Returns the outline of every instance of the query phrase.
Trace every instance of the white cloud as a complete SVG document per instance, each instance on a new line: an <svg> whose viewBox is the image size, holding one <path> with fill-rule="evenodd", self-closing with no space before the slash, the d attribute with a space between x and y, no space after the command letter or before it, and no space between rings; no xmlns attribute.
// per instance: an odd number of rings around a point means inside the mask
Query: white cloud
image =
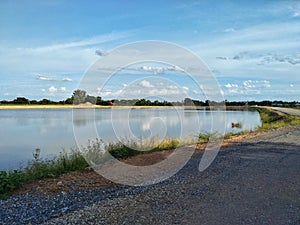
<svg viewBox="0 0 300 225"><path fill-rule="evenodd" d="M252 80L248 80L243 82L243 86L246 88L255 88L256 87L255 84L257 82L253 82Z"/></svg>
<svg viewBox="0 0 300 225"><path fill-rule="evenodd" d="M241 61L242 60L257 60L255 61L259 64L257 65L263 65L273 63L277 63L275 62L282 63L288 63L292 65L300 64L300 53L296 52L296 53L287 54L269 53L265 54L261 53L250 52L244 51L245 52L241 52L233 56L232 60L237 60Z"/></svg>
<svg viewBox="0 0 300 225"><path fill-rule="evenodd" d="M298 2L294 2L294 4L289 7L289 9L292 13L292 17L300 17L300 5L299 0Z"/></svg>
<svg viewBox="0 0 300 225"><path fill-rule="evenodd" d="M271 87L270 82L266 80L248 80L243 82L243 86L247 89L254 88L267 88Z"/></svg>
<svg viewBox="0 0 300 225"><path fill-rule="evenodd" d="M140 83L141 86L146 88L150 88L154 87L150 82L146 80L142 80Z"/></svg>
<svg viewBox="0 0 300 225"><path fill-rule="evenodd" d="M237 31L233 28L228 28L223 31L226 33L233 32Z"/></svg>
<svg viewBox="0 0 300 225"><path fill-rule="evenodd" d="M290 84L290 88L291 86L293 89L294 85L295 84Z"/></svg>
<svg viewBox="0 0 300 225"><path fill-rule="evenodd" d="M300 12L294 12L293 15L293 17L300 17Z"/></svg>
<svg viewBox="0 0 300 225"><path fill-rule="evenodd" d="M192 49L198 52L202 59L213 69L219 71L217 74L218 77L250 77L254 74L265 79L271 79L275 76L279 79L287 79L291 81L298 75L300 60L299 51L296 50L300 48L299 36L300 34L300 21L293 20L285 22L267 22L252 26L238 29L234 32L216 36L206 41L190 47Z"/></svg>
<svg viewBox="0 0 300 225"><path fill-rule="evenodd" d="M62 43L51 45L34 48L29 48L26 50L30 50L34 52L41 52L39 53L63 49L71 48L84 47L96 45L105 43L107 42L116 40L128 37L128 32L117 32L119 33L115 33L100 35L89 38L84 39L75 41L73 41Z"/></svg>
<svg viewBox="0 0 300 225"><path fill-rule="evenodd" d="M160 67L159 67L144 66L140 67L140 71L149 72L156 74L160 74L165 72L164 68Z"/></svg>
<svg viewBox="0 0 300 225"><path fill-rule="evenodd" d="M164 96L177 95L181 93L178 87L174 86L169 86L165 88L155 88L150 90L149 93L150 96Z"/></svg>
<svg viewBox="0 0 300 225"><path fill-rule="evenodd" d="M62 92L66 92L67 91L66 87L61 87L60 89Z"/></svg>
<svg viewBox="0 0 300 225"><path fill-rule="evenodd" d="M141 79L130 82L124 86L122 83L117 86L115 81L111 84L100 90L99 95L107 99L114 99L112 98L121 99L139 99L143 98L160 99L169 99L170 101L175 100L181 100L185 98L190 92L190 87L186 85L187 86L181 86L176 83L169 80L161 80L161 78L155 77L151 77L154 78L150 81L146 79Z"/></svg>
<svg viewBox="0 0 300 225"><path fill-rule="evenodd" d="M269 80L245 80L244 82L243 80L240 84L228 83L224 85L226 88L224 91L224 95L231 96L239 96L240 99L255 95L259 95L267 90L270 90L271 85Z"/></svg>
<svg viewBox="0 0 300 225"><path fill-rule="evenodd" d="M289 54L285 55L281 54L269 54L263 57L261 61L262 64L272 63L273 62L288 63L292 65L295 65L300 64L300 53L292 53L294 54Z"/></svg>
<svg viewBox="0 0 300 225"><path fill-rule="evenodd" d="M37 75L37 79L40 80L51 81L52 79L48 77L41 75Z"/></svg>
<svg viewBox="0 0 300 225"><path fill-rule="evenodd" d="M224 85L226 88L238 88L238 85L236 84L232 84L228 83Z"/></svg>
<svg viewBox="0 0 300 225"><path fill-rule="evenodd" d="M264 80L262 81L263 87L265 87L267 88L271 87L270 81Z"/></svg>
<svg viewBox="0 0 300 225"><path fill-rule="evenodd" d="M54 93L57 92L58 89L54 86L50 86L48 90L50 93Z"/></svg>
<svg viewBox="0 0 300 225"><path fill-rule="evenodd" d="M72 79L67 77L65 78L55 78L40 74L38 74L37 77L38 80L47 81L63 81L70 82L74 81Z"/></svg>
<svg viewBox="0 0 300 225"><path fill-rule="evenodd" d="M170 72L183 72L184 70L177 66L168 66L164 67L154 66L141 66L139 69L139 71L146 72L148 72L156 74L161 74L165 73L169 71ZM132 70L136 70L133 68L129 69Z"/></svg>
<svg viewBox="0 0 300 225"><path fill-rule="evenodd" d="M62 81L72 82L73 80L73 79L66 77L67 78L63 78Z"/></svg>
<svg viewBox="0 0 300 225"><path fill-rule="evenodd" d="M3 73L16 74L29 74L35 71L46 71L46 73L56 73L59 71L68 71L68 73L79 73L87 69L90 64L97 59L95 52L96 47L112 41L117 41L129 36L133 33L130 31L126 32L121 32L101 35L96 37L86 38L76 41L63 42L43 46L25 47L9 47L0 44L1 55L0 60L0 67ZM46 76L41 75L40 80L48 80ZM65 81L69 81L69 79L66 78Z"/></svg>

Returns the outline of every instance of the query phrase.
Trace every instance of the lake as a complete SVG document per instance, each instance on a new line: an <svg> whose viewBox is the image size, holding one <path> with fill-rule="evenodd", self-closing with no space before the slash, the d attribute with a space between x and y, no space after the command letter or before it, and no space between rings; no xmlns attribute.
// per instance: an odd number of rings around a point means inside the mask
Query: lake
<svg viewBox="0 0 300 225"><path fill-rule="evenodd" d="M26 165L28 160L33 159L32 154L36 148L41 148L41 157L51 157L57 155L63 150L67 151L77 146L74 131L75 129L77 139L86 140L95 138L90 129L96 130L98 137L107 142L113 142L123 138L132 139L132 138L143 139L154 137L164 138L165 137L184 137L191 136L196 137L199 132L206 132L221 131L225 127L226 132L238 132L244 130L252 130L261 125L260 117L258 112L244 111L211 111L175 108L127 109L121 108L115 109L33 109L11 110L0 110L0 132L1 136L0 149L0 170L15 169ZM242 124L242 128L231 128L231 122ZM212 131L211 123L215 124Z"/></svg>

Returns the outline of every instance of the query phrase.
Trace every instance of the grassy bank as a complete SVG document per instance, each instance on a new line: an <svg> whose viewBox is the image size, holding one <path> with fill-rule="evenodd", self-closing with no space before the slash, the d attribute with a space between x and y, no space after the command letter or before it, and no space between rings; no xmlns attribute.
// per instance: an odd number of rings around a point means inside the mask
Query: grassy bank
<svg viewBox="0 0 300 225"><path fill-rule="evenodd" d="M260 114L261 119L262 121L262 125L257 129L260 131L279 128L282 127L287 126L291 126L300 124L300 118L296 116L288 115L283 113L279 113L269 109L265 108L255 108Z"/></svg>
<svg viewBox="0 0 300 225"><path fill-rule="evenodd" d="M24 169L9 171L0 171L0 199L5 199L15 190L30 182L46 178L56 178L63 174L79 170L83 170L90 166L88 164L98 164L107 160L108 152L114 157L118 159L125 159L140 154L145 154L151 152L170 149L174 149L177 147L190 144L194 144L198 141L193 138L187 138L182 140L174 138L167 138L161 141L154 139L147 142L137 143L131 141L125 140L124 143L117 143L105 144L99 139L92 141L90 141L88 145L80 151L79 149L73 149L69 152L61 152L59 156L51 159L40 159L40 149L36 149L33 153L33 158ZM145 151L139 151L138 149L141 149Z"/></svg>
<svg viewBox="0 0 300 225"><path fill-rule="evenodd" d="M198 138L190 138L182 139L168 138L161 141L154 139L147 142L137 143L130 141L124 141L121 143L104 144L101 140L96 140L92 141L81 151L74 149L69 152L70 153L63 152L55 158L49 159L40 159L40 149L36 149L33 153L33 159L28 162L27 166L23 169L11 171L0 171L0 199L3 199L7 197L15 190L21 187L25 184L33 181L45 178L54 178L58 177L62 174L84 169L90 166L85 159L92 159L93 163L97 164L106 159L108 151L113 157L120 159L125 159L140 154L145 154L151 152L172 149L181 146L198 143L201 144L206 143L210 140L222 138L227 139L233 136L246 133L248 131L244 131L240 133L228 133L223 136L216 132L212 133L205 133L199 134ZM266 108L253 108L260 113L262 124L256 131L261 131L292 125L300 124L300 118L280 113L275 112ZM140 151L136 149L144 149L147 151Z"/></svg>
<svg viewBox="0 0 300 225"><path fill-rule="evenodd" d="M77 170L81 170L88 167L88 164L80 152L76 150L73 150L69 153L63 152L55 158L49 159L39 159L40 149L36 149L33 155L33 160L29 161L27 166L23 169L16 170L10 171L0 171L0 199L4 199L10 195L13 191L21 187L26 183L45 178L56 178L62 174Z"/></svg>

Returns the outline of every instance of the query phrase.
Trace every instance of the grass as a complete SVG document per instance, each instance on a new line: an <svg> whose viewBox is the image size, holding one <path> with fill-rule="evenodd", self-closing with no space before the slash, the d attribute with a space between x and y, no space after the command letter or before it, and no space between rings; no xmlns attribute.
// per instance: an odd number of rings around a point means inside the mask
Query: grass
<svg viewBox="0 0 300 225"><path fill-rule="evenodd" d="M208 143L210 141L219 140L223 139L224 135L220 134L222 133L216 132L213 132L209 133L200 133L198 137L198 142L196 143L201 144Z"/></svg>
<svg viewBox="0 0 300 225"><path fill-rule="evenodd" d="M105 145L102 140L98 139L94 141L90 141L88 145L81 150L90 164L95 165L99 164L104 161L110 160L110 155L118 159L125 159L137 155L152 152L164 150L174 149L178 147L190 144L194 144L197 142L196 138L185 138L181 139L175 138L167 138L160 140L156 138L153 138L147 141L136 142L127 140L123 140L120 142L112 143Z"/></svg>
<svg viewBox="0 0 300 225"><path fill-rule="evenodd" d="M258 128L258 131L262 131L271 129L275 129L286 126L291 126L300 124L300 119L299 117L276 112L266 108L256 108L256 109L259 113L262 121L262 125Z"/></svg>
<svg viewBox="0 0 300 225"><path fill-rule="evenodd" d="M45 178L55 178L60 176L61 174L83 169L89 166L82 154L79 151L73 150L69 153L64 151L60 153L60 155L52 159L46 159L44 160L40 159L40 149L36 149L33 155L33 160L29 161L27 167L24 169L15 170L11 171L0 171L0 199L4 199L8 197L13 191L21 187L26 183Z"/></svg>
<svg viewBox="0 0 300 225"><path fill-rule="evenodd" d="M0 199L4 199L11 195L14 190L18 189L27 183L46 178L56 178L63 174L73 171L83 170L89 166L89 163L94 164L98 164L109 159L108 151L114 158L123 159L134 156L138 154L144 154L150 152L170 149L174 149L177 147L189 144L193 144L197 141L191 138L187 138L182 140L174 138L167 138L161 141L154 138L147 142L139 143L129 141L125 141L125 145L121 142L108 144L104 144L102 140L98 139L94 141L90 141L88 145L80 150L78 149L73 149L68 153L65 151L61 152L57 157L50 159L41 159L40 154L41 150L38 148L34 151L32 160L28 162L27 166L23 169L7 171L0 171ZM145 151L139 151L138 149L141 149Z"/></svg>
<svg viewBox="0 0 300 225"><path fill-rule="evenodd" d="M181 139L171 138L167 138L161 141L154 138L148 141L142 141L139 143L126 140L117 143L105 144L102 140L98 139L89 142L87 146L80 151L77 149L73 149L68 153L65 151L61 152L57 157L50 159L40 159L40 149L36 149L33 154L33 158L24 169L5 171L0 171L0 199L5 199L15 190L20 188L25 184L33 181L45 178L54 178L58 177L62 174L87 168L89 165L87 161L91 164L98 164L110 158L108 152L114 157L120 159L125 159L139 154L143 154L151 152L172 149L181 146L198 143L201 144L209 142L207 141L219 140L222 138L227 139L235 135L244 134L250 131L244 131L237 133L226 133L224 136L217 132L199 134L198 139L194 138L185 138ZM285 126L300 124L300 118L284 114L280 114L271 110L264 108L255 108L260 114L262 125L256 130L260 131L277 128ZM140 152L139 149L145 150Z"/></svg>

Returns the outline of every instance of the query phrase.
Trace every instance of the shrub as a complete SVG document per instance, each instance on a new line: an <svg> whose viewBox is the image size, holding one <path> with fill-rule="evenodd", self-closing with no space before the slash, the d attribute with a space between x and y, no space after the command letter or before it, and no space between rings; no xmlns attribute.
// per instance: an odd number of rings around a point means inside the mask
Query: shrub
<svg viewBox="0 0 300 225"><path fill-rule="evenodd" d="M7 172L5 171L0 171L0 199L4 199L5 198L14 190L21 187L23 185L24 181L24 177L22 172L18 170L15 170Z"/></svg>

